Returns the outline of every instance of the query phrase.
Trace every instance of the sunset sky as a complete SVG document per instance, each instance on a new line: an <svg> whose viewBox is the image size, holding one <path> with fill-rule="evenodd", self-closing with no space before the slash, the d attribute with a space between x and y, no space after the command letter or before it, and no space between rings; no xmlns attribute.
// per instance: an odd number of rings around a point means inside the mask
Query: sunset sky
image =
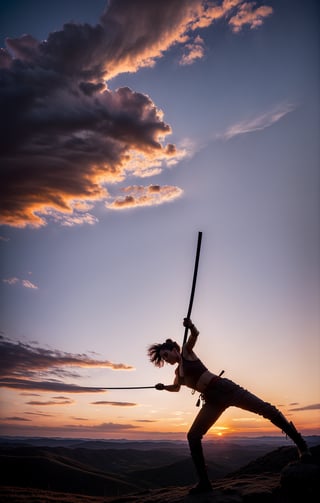
<svg viewBox="0 0 320 503"><path fill-rule="evenodd" d="M182 318L187 314L198 231L204 232L192 318L200 331L196 352L212 372L220 372L281 409L304 434L320 434L320 299L319 4L318 0L109 0L54 0L8 0L1 3L0 30L1 172L1 325L0 434L133 439L184 438L198 410L195 406L198 397L185 387L178 393L159 392L154 389L103 391L102 387L152 386L159 382L172 383L174 367L153 368L146 355L148 345L170 337L181 344L184 332ZM209 432L216 436L282 434L263 418L231 407Z"/></svg>

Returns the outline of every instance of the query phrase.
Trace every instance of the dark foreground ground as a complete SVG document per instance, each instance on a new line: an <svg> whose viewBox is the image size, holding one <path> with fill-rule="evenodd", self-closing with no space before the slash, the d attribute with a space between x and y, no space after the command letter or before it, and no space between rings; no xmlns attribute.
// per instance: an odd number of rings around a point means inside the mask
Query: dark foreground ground
<svg viewBox="0 0 320 503"><path fill-rule="evenodd" d="M261 442L257 444L230 443L216 446L213 452L205 445L213 492L202 496L189 496L188 491L196 482L187 447L184 443L124 443L120 444L108 443L89 443L78 445L33 445L26 443L0 442L0 502L5 503L180 503L315 503L320 501L320 444L313 442L311 463L301 464L297 459L296 449L289 444L277 447Z"/></svg>

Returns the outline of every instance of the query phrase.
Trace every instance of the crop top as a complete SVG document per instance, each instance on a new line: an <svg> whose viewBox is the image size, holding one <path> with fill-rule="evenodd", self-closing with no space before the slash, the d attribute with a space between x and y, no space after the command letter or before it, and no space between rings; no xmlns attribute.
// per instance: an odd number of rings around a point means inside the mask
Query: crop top
<svg viewBox="0 0 320 503"><path fill-rule="evenodd" d="M182 361L180 365L182 364L183 372L183 376L179 375L179 366L175 372L178 377L178 381L180 385L185 385L192 389L196 389L196 385L201 375L208 370L205 366L200 359L192 360L185 359L182 354Z"/></svg>

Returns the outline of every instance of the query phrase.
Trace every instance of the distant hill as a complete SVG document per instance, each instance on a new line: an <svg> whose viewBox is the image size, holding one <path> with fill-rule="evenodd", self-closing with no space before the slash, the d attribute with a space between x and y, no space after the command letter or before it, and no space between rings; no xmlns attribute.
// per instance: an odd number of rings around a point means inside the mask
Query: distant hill
<svg viewBox="0 0 320 503"><path fill-rule="evenodd" d="M190 457L174 463L169 463L163 466L159 467L130 472L129 473L130 480L143 480L145 485L150 488L176 486L186 486L196 482L196 477L194 467ZM218 464L210 462L208 465L208 471L211 478L220 478L228 472L227 468Z"/></svg>
<svg viewBox="0 0 320 503"><path fill-rule="evenodd" d="M13 447L0 447L0 455L9 455L17 457L28 457L41 456L56 460L63 459L65 463L72 464L78 466L81 464L87 468L96 469L105 472L116 474L120 474L135 470L142 470L146 468L162 466L168 464L168 460L174 462L189 457L188 449L177 451L172 448L168 449L160 449L156 448L148 450L128 449L99 449L54 447L35 447L31 446Z"/></svg>
<svg viewBox="0 0 320 503"><path fill-rule="evenodd" d="M32 455L14 455L6 454L0 456L0 484L5 485L21 487L27 487L57 491L90 495L114 495L125 494L139 490L140 486L114 475L99 471L89 466L84 465L66 457L45 453L41 455L35 453Z"/></svg>
<svg viewBox="0 0 320 503"><path fill-rule="evenodd" d="M193 466L185 444L175 448L173 443L167 445L153 444L153 449L144 445L142 449L114 448L100 449L31 446L6 443L0 447L0 499L2 503L164 503L178 503L195 501L187 497L188 490L196 481ZM233 462L227 463L232 453L228 446L220 444L214 460L210 445L206 445L210 477L213 482L214 490L213 495L197 498L197 503L314 503L320 501L320 445L312 446L313 455L312 464L306 465L297 464L296 448L288 446L265 451L260 456L261 444L255 451L253 443L249 446L233 443L236 458L251 458L233 470ZM254 452L259 454L254 458Z"/></svg>

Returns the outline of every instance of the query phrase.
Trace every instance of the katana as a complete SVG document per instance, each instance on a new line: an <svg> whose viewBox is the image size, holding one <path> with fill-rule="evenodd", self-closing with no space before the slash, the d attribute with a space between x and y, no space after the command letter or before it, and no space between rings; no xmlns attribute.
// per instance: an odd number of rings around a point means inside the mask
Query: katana
<svg viewBox="0 0 320 503"><path fill-rule="evenodd" d="M196 255L194 269L192 285L190 298L187 316L188 320L189 318L190 320L193 303L194 296L197 277L198 267L200 254L202 237L202 232L198 232L198 237ZM186 326L184 334L183 345L186 343L188 331L188 329Z"/></svg>

